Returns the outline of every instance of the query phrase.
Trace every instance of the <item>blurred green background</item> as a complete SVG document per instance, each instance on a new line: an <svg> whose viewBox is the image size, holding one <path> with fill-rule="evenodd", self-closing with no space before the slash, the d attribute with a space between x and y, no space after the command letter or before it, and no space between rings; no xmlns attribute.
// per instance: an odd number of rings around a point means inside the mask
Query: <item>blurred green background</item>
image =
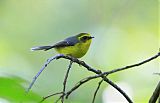
<svg viewBox="0 0 160 103"><path fill-rule="evenodd" d="M24 92L29 85L33 78L48 58L55 55L57 53L52 50L44 52L43 51L35 52L31 52L30 48L35 46L52 44L69 36L84 32L90 33L95 37L88 52L81 60L83 60L93 67L106 71L131 64L136 63L154 55L158 52L160 42L158 21L159 7L158 9L159 1L157 0L99 0L101 1L93 0L20 0L0 0L0 103L36 103L41 100L42 97L62 90L62 83L69 61L63 59L52 62L40 76L33 87L31 91L27 96ZM121 82L127 84L131 88L133 101L137 103L147 103L159 80L158 76L152 74L160 71L159 64L160 59L156 59L156 60L130 70L123 71L109 76L114 82ZM71 95L64 103L90 103L92 99L94 91L97 86L99 79L96 79L82 86ZM84 77L95 74L89 72L85 69L76 64L73 64L67 84L67 90L73 86L77 82ZM110 103L103 100L102 97L105 88L108 88L108 84L104 83L103 84L96 98L96 103ZM46 103L52 103L59 96L55 96L47 100Z"/></svg>

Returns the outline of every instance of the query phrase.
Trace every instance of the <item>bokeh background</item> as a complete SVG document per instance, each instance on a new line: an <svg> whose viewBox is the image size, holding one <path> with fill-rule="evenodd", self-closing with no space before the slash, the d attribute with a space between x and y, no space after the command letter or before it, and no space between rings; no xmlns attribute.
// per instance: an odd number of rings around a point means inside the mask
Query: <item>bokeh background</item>
<svg viewBox="0 0 160 103"><path fill-rule="evenodd" d="M88 52L81 60L83 60L93 67L106 71L131 64L136 63L154 55L158 52L160 38L158 29L160 29L158 25L159 23L158 16L159 12L158 10L159 0L80 0L0 0L0 103L36 103L42 99L42 97L62 90L62 83L69 61L63 59L52 62L40 76L33 87L31 91L28 95L25 95L25 90L29 85L33 78L42 66L46 60L56 54L55 50L45 51L31 52L30 48L35 46L52 44L69 36L84 32L90 33L95 37ZM135 68L110 75L109 78L122 87L136 103L147 103L159 80L159 76L152 74L160 71L159 63L160 59L155 60ZM94 92L100 79L96 79L87 83L74 92L65 103L90 103ZM107 83L103 83L96 98L96 103L107 103L125 101L125 100L121 95L117 96L118 92L112 88ZM67 91L77 82L84 77L95 74L89 72L85 69L74 63L67 84ZM55 96L44 102L47 103L53 103L59 96Z"/></svg>

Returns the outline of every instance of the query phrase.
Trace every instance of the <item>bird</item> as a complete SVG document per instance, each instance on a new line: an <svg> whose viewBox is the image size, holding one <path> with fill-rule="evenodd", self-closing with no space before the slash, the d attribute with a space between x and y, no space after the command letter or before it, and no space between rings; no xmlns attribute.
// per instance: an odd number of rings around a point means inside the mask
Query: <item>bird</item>
<svg viewBox="0 0 160 103"><path fill-rule="evenodd" d="M43 46L39 46L31 48L32 51L42 50L46 51L51 49L53 48L60 54L61 54L74 57L76 58L80 58L84 56L87 52L94 37L92 36L88 33L79 33L79 34L72 36L69 37L56 43L53 45Z"/></svg>

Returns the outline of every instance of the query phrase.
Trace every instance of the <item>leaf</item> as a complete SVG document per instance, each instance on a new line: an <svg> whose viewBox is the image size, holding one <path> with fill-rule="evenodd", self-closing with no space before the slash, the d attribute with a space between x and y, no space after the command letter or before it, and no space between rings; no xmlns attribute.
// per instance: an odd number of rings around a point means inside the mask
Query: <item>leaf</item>
<svg viewBox="0 0 160 103"><path fill-rule="evenodd" d="M25 88L21 85L25 80L22 79L18 77L0 77L0 98L1 98L13 103L36 103L42 99L42 97L37 94L32 92L32 91L28 94L25 93Z"/></svg>

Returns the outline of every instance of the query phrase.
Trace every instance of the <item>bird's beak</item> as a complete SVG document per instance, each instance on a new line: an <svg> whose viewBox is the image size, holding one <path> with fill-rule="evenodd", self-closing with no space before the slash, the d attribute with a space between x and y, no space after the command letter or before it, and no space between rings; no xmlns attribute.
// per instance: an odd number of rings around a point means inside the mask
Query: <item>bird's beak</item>
<svg viewBox="0 0 160 103"><path fill-rule="evenodd" d="M91 36L90 39L95 38Z"/></svg>

